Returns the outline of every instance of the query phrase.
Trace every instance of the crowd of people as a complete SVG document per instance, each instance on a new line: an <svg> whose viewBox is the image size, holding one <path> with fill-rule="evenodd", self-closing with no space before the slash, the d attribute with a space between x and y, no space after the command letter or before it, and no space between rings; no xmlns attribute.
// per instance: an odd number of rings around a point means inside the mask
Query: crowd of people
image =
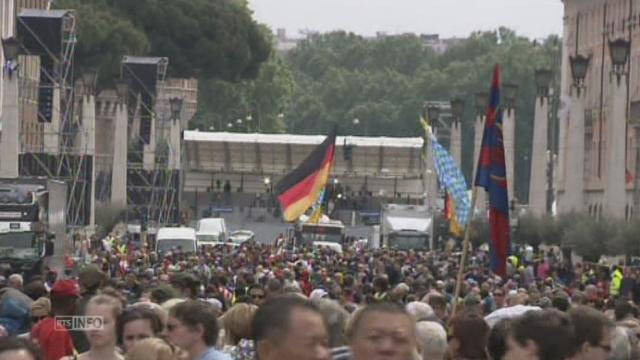
<svg viewBox="0 0 640 360"><path fill-rule="evenodd" d="M19 274L5 274L0 280L0 359L89 360L115 359L202 360L343 359L362 360L475 359L606 360L640 359L640 323L638 309L640 282L635 269L566 263L553 254L511 256L505 278L489 272L487 253L476 251L464 275L459 298L454 297L459 255L448 251L425 252L382 249L345 248L341 254L328 249L305 249L293 252L279 246L247 242L238 247L203 248L193 255L177 250L160 255L113 238L85 246L85 261L63 275L47 269L43 275L25 279Z"/></svg>

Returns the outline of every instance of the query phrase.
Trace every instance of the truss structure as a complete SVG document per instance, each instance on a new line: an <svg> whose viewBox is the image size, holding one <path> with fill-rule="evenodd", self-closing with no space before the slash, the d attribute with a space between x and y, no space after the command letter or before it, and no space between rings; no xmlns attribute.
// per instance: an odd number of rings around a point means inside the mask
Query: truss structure
<svg viewBox="0 0 640 360"><path fill-rule="evenodd" d="M30 106L37 109L38 130L31 130L39 133L40 139L35 143L28 138L33 138L29 131L21 133L21 149L19 157L19 176L42 176L66 182L68 199L66 207L67 224L72 227L80 227L88 224L90 215L92 174L92 158L85 149L80 148L81 141L80 120L75 114L74 97L74 55L77 41L76 28L76 20L73 12L68 10L46 10L24 9L17 16L17 36L21 44L21 51L23 55L39 57L39 77L37 84L23 74L20 80L20 108L24 109ZM38 96L24 96L26 92L30 92ZM33 103L36 98L38 103L37 108Z"/></svg>
<svg viewBox="0 0 640 360"><path fill-rule="evenodd" d="M128 85L128 103L129 141L127 171L127 205L129 218L140 219L144 218L156 226L179 222L179 199L180 177L179 171L168 167L169 147L167 126L171 123L167 111L158 111L158 109L166 109L168 100L165 89L165 81L168 59L125 56L122 62L122 78Z"/></svg>

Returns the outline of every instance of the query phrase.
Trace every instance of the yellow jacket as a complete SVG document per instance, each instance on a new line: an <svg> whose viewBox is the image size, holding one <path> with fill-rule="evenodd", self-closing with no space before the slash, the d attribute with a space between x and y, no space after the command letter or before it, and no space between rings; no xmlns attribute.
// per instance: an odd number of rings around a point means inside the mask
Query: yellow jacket
<svg viewBox="0 0 640 360"><path fill-rule="evenodd" d="M609 291L609 295L612 296L618 296L620 292L621 285L621 281L623 277L623 276L622 272L618 269L616 269L613 273L611 277L611 281Z"/></svg>

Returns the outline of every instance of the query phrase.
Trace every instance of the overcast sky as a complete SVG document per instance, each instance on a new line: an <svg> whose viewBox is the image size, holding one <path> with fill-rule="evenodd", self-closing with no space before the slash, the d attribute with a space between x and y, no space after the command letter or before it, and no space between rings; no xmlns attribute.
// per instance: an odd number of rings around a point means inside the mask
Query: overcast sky
<svg viewBox="0 0 640 360"><path fill-rule="evenodd" d="M269 25L272 29L285 28L289 37L299 37L299 30L309 29L324 32L334 30L347 30L363 35L374 35L378 31L394 34L407 32L418 33L437 33L444 37L465 37L475 30L489 30L504 26L514 29L518 34L534 38L541 38L553 34L562 34L563 5L561 0L249 0L257 21Z"/></svg>

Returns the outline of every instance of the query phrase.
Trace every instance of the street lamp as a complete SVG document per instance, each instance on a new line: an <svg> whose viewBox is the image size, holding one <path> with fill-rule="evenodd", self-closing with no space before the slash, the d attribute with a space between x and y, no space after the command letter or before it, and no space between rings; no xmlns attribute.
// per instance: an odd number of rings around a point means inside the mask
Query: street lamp
<svg viewBox="0 0 640 360"><path fill-rule="evenodd" d="M85 68L82 71L81 79L82 77L82 84L84 87L85 95L89 95L93 94L96 85L96 81L98 78L98 70L91 68Z"/></svg>
<svg viewBox="0 0 640 360"><path fill-rule="evenodd" d="M233 124L230 122L227 123L227 128L230 129L233 127Z"/></svg>
<svg viewBox="0 0 640 360"><path fill-rule="evenodd" d="M483 116L486 112L489 105L489 93L484 92L480 92L475 94L476 102L476 115Z"/></svg>
<svg viewBox="0 0 640 360"><path fill-rule="evenodd" d="M356 126L360 124L360 120L358 118L354 118L353 121L353 125L355 125Z"/></svg>
<svg viewBox="0 0 640 360"><path fill-rule="evenodd" d="M574 56L570 56L570 64L571 72L573 80L573 84L577 89L579 97L581 88L584 87L584 82L591 58L580 55L576 55Z"/></svg>
<svg viewBox="0 0 640 360"><path fill-rule="evenodd" d="M17 61L18 57L20 53L20 44L19 40L14 37L11 37L2 39L2 44L5 61L13 61L11 62Z"/></svg>
<svg viewBox="0 0 640 360"><path fill-rule="evenodd" d="M537 95L542 98L549 95L549 89L552 78L552 70L545 68L535 69L534 75L537 88Z"/></svg>
<svg viewBox="0 0 640 360"><path fill-rule="evenodd" d="M511 110L515 107L515 102L517 94L518 89L518 85L514 83L505 83L503 86L505 104L506 108L510 111Z"/></svg>
<svg viewBox="0 0 640 360"><path fill-rule="evenodd" d="M455 97L450 100L451 110L454 122L460 122L464 112L465 102L464 98L460 97Z"/></svg>
<svg viewBox="0 0 640 360"><path fill-rule="evenodd" d="M272 192L273 190L273 188L270 177L265 177L264 180L264 184L267 192Z"/></svg>
<svg viewBox="0 0 640 360"><path fill-rule="evenodd" d="M630 51L630 42L622 38L619 38L615 40L609 41L609 45L610 55L612 63L613 71L616 75L618 83L620 82L621 76L624 72L624 68L626 64L629 57Z"/></svg>
<svg viewBox="0 0 640 360"><path fill-rule="evenodd" d="M427 107L427 114L429 122L436 125L439 118L440 113L440 109L438 105L432 104L428 104Z"/></svg>
<svg viewBox="0 0 640 360"><path fill-rule="evenodd" d="M115 85L116 93L118 97L119 100L124 104L126 103L127 99L128 89L128 85L125 81L121 80L117 80Z"/></svg>
<svg viewBox="0 0 640 360"><path fill-rule="evenodd" d="M172 117L172 119L176 120L180 118L180 114L182 109L183 104L183 100L182 98L174 97L169 100L170 104L170 109Z"/></svg>

